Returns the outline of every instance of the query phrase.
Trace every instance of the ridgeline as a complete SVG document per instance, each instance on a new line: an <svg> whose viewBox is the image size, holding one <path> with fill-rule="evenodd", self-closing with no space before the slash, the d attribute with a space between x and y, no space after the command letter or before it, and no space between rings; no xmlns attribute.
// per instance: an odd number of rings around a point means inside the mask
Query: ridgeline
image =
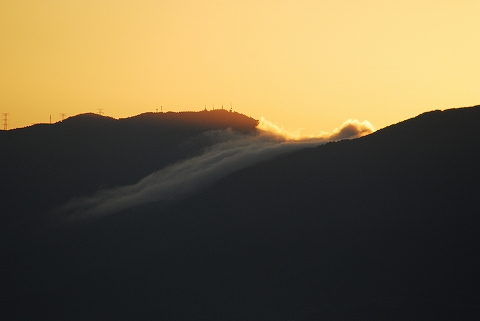
<svg viewBox="0 0 480 321"><path fill-rule="evenodd" d="M201 135L208 131L230 128L242 132L254 132L259 121L241 114L224 110L188 112L147 113L119 120L91 113L74 116L53 124L39 124L23 128L0 132L0 144L5 152L0 154L1 179L0 184L0 203L2 207L1 223L42 212L64 203L74 197L89 195L101 188L106 188L134 183L151 173L179 160L201 154L204 148L215 142Z"/></svg>
<svg viewBox="0 0 480 321"><path fill-rule="evenodd" d="M480 193L480 106L428 112L358 139L341 141L304 149L237 171L198 194L178 201L143 204L105 217L52 227L19 226L2 235L2 259L8 264L0 265L1 317L14 320L276 320L478 320L480 316L480 203L477 198ZM72 118L61 124L32 128L21 142L30 149L14 159L21 164L2 163L3 168L16 168L10 179L23 188L13 189L3 181L2 198L28 198L27 208L49 208L30 194L50 197L51 203L59 194L65 199L74 192L93 191L100 184L117 184L131 182L164 164L199 152L209 143L189 139L208 129L224 128L228 125L189 125L181 130L162 131L152 116L148 114L120 121L92 115L81 116L95 121ZM237 130L254 131L256 120L237 115L242 124ZM67 178L50 180L57 168L61 168ZM66 146L58 152L54 143ZM231 115L219 111L214 115Z"/></svg>

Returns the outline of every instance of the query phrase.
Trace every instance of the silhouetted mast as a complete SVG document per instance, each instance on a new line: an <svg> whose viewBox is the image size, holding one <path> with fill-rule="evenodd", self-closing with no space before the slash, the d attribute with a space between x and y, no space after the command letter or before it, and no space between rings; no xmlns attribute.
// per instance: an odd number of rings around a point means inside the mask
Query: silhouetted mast
<svg viewBox="0 0 480 321"><path fill-rule="evenodd" d="M8 128L8 119L9 113L2 113L3 127L4 130L7 130Z"/></svg>
<svg viewBox="0 0 480 321"><path fill-rule="evenodd" d="M96 109L98 110L98 114L101 115L105 114L103 113L103 109L99 108L100 109Z"/></svg>
<svg viewBox="0 0 480 321"><path fill-rule="evenodd" d="M63 121L66 115L65 113L60 113L61 119L61 121Z"/></svg>

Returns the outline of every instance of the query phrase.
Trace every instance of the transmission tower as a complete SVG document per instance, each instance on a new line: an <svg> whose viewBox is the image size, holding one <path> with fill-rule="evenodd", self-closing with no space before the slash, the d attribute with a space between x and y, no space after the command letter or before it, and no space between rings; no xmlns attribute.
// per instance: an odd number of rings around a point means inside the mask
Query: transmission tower
<svg viewBox="0 0 480 321"><path fill-rule="evenodd" d="M9 113L2 113L3 129L6 130L8 129L8 119Z"/></svg>
<svg viewBox="0 0 480 321"><path fill-rule="evenodd" d="M99 108L100 109L96 109L98 110L98 114L101 115L105 114L103 113L103 109Z"/></svg>
<svg viewBox="0 0 480 321"><path fill-rule="evenodd" d="M60 113L61 119L61 121L63 121L66 115L65 113Z"/></svg>

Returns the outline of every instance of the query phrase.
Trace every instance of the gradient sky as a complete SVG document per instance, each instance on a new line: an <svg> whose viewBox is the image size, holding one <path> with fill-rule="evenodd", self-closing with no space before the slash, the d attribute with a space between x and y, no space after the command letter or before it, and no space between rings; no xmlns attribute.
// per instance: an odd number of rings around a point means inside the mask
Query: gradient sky
<svg viewBox="0 0 480 321"><path fill-rule="evenodd" d="M414 116L424 111L480 104L479 76L480 72L480 1L476 0L342 0L330 1L308 0L241 0L237 1L211 0L156 1L152 0L1 0L0 8L0 113L9 113L10 127L21 127L35 123L61 120L60 112L69 116L103 109L105 115L120 118L154 110L173 111L198 110L233 106L234 110L258 119L262 116L289 130L303 129L302 134L315 134L323 130L330 131L349 118L368 119L377 129Z"/></svg>

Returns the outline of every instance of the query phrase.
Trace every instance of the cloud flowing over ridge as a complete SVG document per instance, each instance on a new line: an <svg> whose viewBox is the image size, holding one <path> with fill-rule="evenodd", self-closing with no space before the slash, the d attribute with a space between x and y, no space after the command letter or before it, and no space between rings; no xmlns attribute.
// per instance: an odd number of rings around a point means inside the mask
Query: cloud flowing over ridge
<svg viewBox="0 0 480 321"><path fill-rule="evenodd" d="M339 128L330 133L322 133L318 136L302 138L285 132L284 130L262 118L256 134L243 134L229 129L225 130L217 130L204 133L217 143L208 148L202 155L177 162L149 175L133 185L123 186L101 191L90 197L85 197L74 199L59 208L58 212L72 220L112 214L141 204L164 200L173 200L180 199L200 191L220 179L236 171L285 153L308 147L314 147L333 140L352 138L363 136L373 131L372 125L366 121L348 120Z"/></svg>
<svg viewBox="0 0 480 321"><path fill-rule="evenodd" d="M293 132L285 130L284 128L273 123L261 117L257 128L264 131L283 137L287 140L303 141L308 140L315 140L322 139L330 141L355 138L364 136L373 132L374 128L372 124L366 120L362 122L355 119L349 119L342 124L339 128L334 129L331 133L323 131L316 135L308 136L302 136L299 129Z"/></svg>

